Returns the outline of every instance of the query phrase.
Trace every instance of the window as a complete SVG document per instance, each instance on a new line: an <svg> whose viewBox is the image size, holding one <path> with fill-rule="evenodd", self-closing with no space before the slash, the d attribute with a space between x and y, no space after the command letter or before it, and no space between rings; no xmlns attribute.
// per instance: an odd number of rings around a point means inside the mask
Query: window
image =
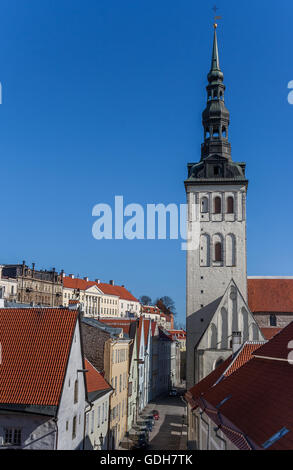
<svg viewBox="0 0 293 470"><path fill-rule="evenodd" d="M230 195L227 199L227 213L229 214L233 214L234 212L234 198L231 196Z"/></svg>
<svg viewBox="0 0 293 470"><path fill-rule="evenodd" d="M77 403L78 401L78 380L76 380L74 386L74 403Z"/></svg>
<svg viewBox="0 0 293 470"><path fill-rule="evenodd" d="M218 195L216 198L215 196L214 203L214 213L216 214L220 214L221 212L221 199Z"/></svg>
<svg viewBox="0 0 293 470"><path fill-rule="evenodd" d="M98 410L98 421L97 426L100 427L100 423L101 413L101 408L99 405Z"/></svg>
<svg viewBox="0 0 293 470"><path fill-rule="evenodd" d="M75 415L73 419L72 432L72 438L73 440L76 436L76 417Z"/></svg>
<svg viewBox="0 0 293 470"><path fill-rule="evenodd" d="M203 197L201 200L201 212L203 213L207 213L208 211L208 199L207 197Z"/></svg>
<svg viewBox="0 0 293 470"><path fill-rule="evenodd" d="M270 326L275 327L277 326L277 319L275 314L271 314L270 317Z"/></svg>
<svg viewBox="0 0 293 470"><path fill-rule="evenodd" d="M4 444L7 445L11 445L20 446L21 444L21 429L19 428L5 428L4 431Z"/></svg>
<svg viewBox="0 0 293 470"><path fill-rule="evenodd" d="M215 245L214 261L217 262L221 262L222 260L222 246L221 242L217 242Z"/></svg>

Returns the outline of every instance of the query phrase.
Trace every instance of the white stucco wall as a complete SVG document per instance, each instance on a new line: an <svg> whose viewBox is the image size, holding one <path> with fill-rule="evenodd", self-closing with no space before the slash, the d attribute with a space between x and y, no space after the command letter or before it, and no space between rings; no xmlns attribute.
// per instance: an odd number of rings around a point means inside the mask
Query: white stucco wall
<svg viewBox="0 0 293 470"><path fill-rule="evenodd" d="M108 450L109 417L110 412L109 407L109 401L112 390L101 397L96 399L87 409L86 413L85 440L85 450ZM100 438L103 437L103 443L101 444Z"/></svg>
<svg viewBox="0 0 293 470"><path fill-rule="evenodd" d="M58 412L58 433L57 450L68 450L83 449L84 423L84 418L86 405L87 405L85 397L85 387L84 374L76 371L83 369L81 350L80 333L79 323L77 322L72 343L64 385ZM74 404L74 388L75 380L78 380L78 402ZM76 437L73 437L73 418L76 417Z"/></svg>

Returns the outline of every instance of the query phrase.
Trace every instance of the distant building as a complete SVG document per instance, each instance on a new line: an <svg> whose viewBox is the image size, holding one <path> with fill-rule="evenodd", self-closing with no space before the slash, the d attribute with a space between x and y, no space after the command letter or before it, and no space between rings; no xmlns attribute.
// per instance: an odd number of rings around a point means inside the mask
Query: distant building
<svg viewBox="0 0 293 470"><path fill-rule="evenodd" d="M2 265L2 280L7 279L15 279L17 283L17 301L21 303L33 304L47 306L62 306L62 273L58 274L53 268L51 271L43 270L35 270L35 264L33 263L31 268L26 265L24 260L22 264L10 265Z"/></svg>
<svg viewBox="0 0 293 470"><path fill-rule="evenodd" d="M2 272L3 266L4 265L0 265L0 299L4 299L11 302L16 302L17 300L17 291L18 283L16 278L11 278L7 276L3 276Z"/></svg>
<svg viewBox="0 0 293 470"><path fill-rule="evenodd" d="M248 304L258 324L261 328L266 327L274 327L283 328L293 321L293 277L248 277L247 283L248 285Z"/></svg>
<svg viewBox="0 0 293 470"><path fill-rule="evenodd" d="M119 298L118 306L119 304L118 312L115 313L114 316L125 317L131 317L135 318L140 316L141 310L141 305L138 299L131 294L124 286L115 285L114 280L110 280L109 284L103 283L99 283L98 286L104 294L113 295ZM106 316L110 316L108 314L107 307L110 307L105 305L106 311L102 312Z"/></svg>
<svg viewBox="0 0 293 470"><path fill-rule="evenodd" d="M68 276L63 276L63 305L67 306L70 301L76 300L80 302L84 316L98 318L106 316L118 316L119 298L116 294L105 294L100 288L98 282L89 280L88 278L81 279L73 277L75 276L71 274Z"/></svg>

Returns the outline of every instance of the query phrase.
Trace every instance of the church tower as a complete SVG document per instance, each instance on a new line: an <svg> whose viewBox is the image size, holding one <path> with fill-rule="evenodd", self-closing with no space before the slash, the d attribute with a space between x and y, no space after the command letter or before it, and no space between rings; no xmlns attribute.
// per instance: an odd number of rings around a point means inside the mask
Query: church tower
<svg viewBox="0 0 293 470"><path fill-rule="evenodd" d="M224 77L220 67L216 29L218 25L214 25L214 34L211 67L208 77L207 94L207 104L202 116L204 142L201 147L201 158L199 162L188 164L188 177L185 183L188 208L188 232L192 237L192 242L187 250L187 358L187 388L195 383L192 363L194 356L195 338L201 335L200 327L205 328L205 319L215 304L223 295L232 279L246 303L247 299L246 242L246 197L248 182L245 176L245 163L234 163L231 156L231 145L229 139L229 127L230 117L229 112L225 105L225 92ZM196 332L193 325L196 318Z"/></svg>

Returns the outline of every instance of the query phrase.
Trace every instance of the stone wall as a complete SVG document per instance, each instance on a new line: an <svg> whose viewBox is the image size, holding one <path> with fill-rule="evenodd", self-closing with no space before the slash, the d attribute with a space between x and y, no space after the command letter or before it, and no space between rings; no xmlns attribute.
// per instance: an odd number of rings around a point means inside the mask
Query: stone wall
<svg viewBox="0 0 293 470"><path fill-rule="evenodd" d="M98 371L101 372L104 370L104 346L106 341L110 339L110 334L98 328L88 325L81 321L82 338L85 357L89 360Z"/></svg>

